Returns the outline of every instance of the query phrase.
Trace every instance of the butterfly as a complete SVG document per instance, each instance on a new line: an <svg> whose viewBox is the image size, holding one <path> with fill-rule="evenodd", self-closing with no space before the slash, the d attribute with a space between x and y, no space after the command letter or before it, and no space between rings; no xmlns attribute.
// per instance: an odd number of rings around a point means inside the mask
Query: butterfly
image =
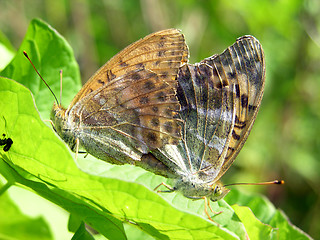
<svg viewBox="0 0 320 240"><path fill-rule="evenodd" d="M168 29L151 34L127 47L112 58L93 75L77 94L67 109L63 108L60 103L54 104L51 114L51 119L55 130L76 154L82 149L97 158L115 164L135 164L136 161L140 161L142 155L167 144L177 144L181 138L181 128L177 113L181 109L176 95L177 77L179 68L188 61L188 49L183 35L176 29Z"/></svg>
<svg viewBox="0 0 320 240"><path fill-rule="evenodd" d="M172 187L163 183L156 187L156 190L160 185L164 185L170 190L161 192L179 191L186 197L193 199L205 199L205 212L211 220L207 210L207 205L211 208L208 199L216 201L224 197L230 191L219 180L232 164L246 140L256 118L263 94L265 79L265 62L263 50L258 40L251 36L244 36L237 39L233 45L229 47L221 54L210 57L197 64L185 64L179 69L177 95L181 108L179 112L179 117L182 121L182 138L177 145L165 145L143 156L141 161L144 165L148 165L155 173L175 179L175 185Z"/></svg>
<svg viewBox="0 0 320 240"><path fill-rule="evenodd" d="M9 151L13 143L12 139L10 138L6 138L5 136L7 135L3 134L2 135L3 138L0 139L0 146L4 146L3 149L3 151L7 152L8 151Z"/></svg>

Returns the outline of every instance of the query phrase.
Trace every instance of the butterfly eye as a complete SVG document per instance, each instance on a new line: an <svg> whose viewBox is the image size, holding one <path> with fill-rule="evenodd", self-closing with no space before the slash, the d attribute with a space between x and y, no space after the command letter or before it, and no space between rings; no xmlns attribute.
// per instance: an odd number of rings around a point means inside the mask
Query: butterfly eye
<svg viewBox="0 0 320 240"><path fill-rule="evenodd" d="M217 185L213 185L212 188L213 191L211 197L210 196L211 201L217 201L223 198L229 193L230 189L227 189L222 186L223 185L215 184Z"/></svg>
<svg viewBox="0 0 320 240"><path fill-rule="evenodd" d="M220 186L218 185L217 184L213 190L213 192L214 196L218 197L219 196L222 194L222 190Z"/></svg>

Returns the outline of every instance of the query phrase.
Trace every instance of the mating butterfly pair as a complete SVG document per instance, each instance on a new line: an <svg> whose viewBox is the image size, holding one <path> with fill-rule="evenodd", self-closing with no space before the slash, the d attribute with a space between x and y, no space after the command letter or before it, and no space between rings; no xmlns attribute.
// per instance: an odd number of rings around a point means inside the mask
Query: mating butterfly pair
<svg viewBox="0 0 320 240"><path fill-rule="evenodd" d="M69 107L65 109L58 103L54 105L51 117L56 131L75 153L81 149L102 160L115 164L131 164L139 166L157 174L177 179L176 184L170 191L179 190L185 196L193 199L208 198L214 201L222 198L229 192L218 181L235 159L247 138L256 117L263 96L265 73L265 64L263 51L259 42L252 36L241 37L221 54L213 56L193 65L188 63L188 48L182 35L177 29L169 29L151 34L127 47L111 59L94 74L75 97Z"/></svg>

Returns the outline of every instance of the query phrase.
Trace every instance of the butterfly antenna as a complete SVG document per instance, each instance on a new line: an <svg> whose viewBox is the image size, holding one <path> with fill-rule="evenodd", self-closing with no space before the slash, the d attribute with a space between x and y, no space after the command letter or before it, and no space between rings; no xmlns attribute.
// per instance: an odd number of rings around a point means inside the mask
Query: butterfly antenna
<svg viewBox="0 0 320 240"><path fill-rule="evenodd" d="M224 187L228 186L239 185L269 185L276 184L281 185L279 184L284 184L284 180L276 180L267 182L255 183L236 183L224 185Z"/></svg>
<svg viewBox="0 0 320 240"><path fill-rule="evenodd" d="M62 68L60 71L60 103L62 102L61 98L62 100L62 74L63 76L62 72Z"/></svg>
<svg viewBox="0 0 320 240"><path fill-rule="evenodd" d="M60 105L56 96L53 92L52 90L46 82L42 77L35 67L30 58L29 58L27 53L25 52L27 51L23 51L23 53L25 56L29 61L33 67L34 69L41 79L45 84L51 92L55 99L59 107L59 105Z"/></svg>

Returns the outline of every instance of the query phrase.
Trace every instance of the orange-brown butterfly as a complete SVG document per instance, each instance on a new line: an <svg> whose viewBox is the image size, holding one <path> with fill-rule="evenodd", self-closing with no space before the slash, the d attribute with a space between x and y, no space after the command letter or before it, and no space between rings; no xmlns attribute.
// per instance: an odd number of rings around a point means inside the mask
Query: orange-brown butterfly
<svg viewBox="0 0 320 240"><path fill-rule="evenodd" d="M179 69L177 95L181 107L179 118L183 121L182 132L182 138L178 145L164 145L148 154L143 156L142 161L145 165L150 165L154 172L176 179L175 187L171 187L163 183L168 188L169 192L177 190L187 197L193 199L204 199L210 208L208 198L215 202L223 197L230 191L218 181L233 162L246 140L255 120L263 94L265 78L265 63L263 50L258 40L251 36L245 36L240 38L220 55L215 55L194 65L186 64ZM273 181L279 185L282 181Z"/></svg>
<svg viewBox="0 0 320 240"><path fill-rule="evenodd" d="M75 97L67 109L63 108L60 103L54 104L51 115L51 119L55 130L62 139L77 153L81 149L94 156L105 161L115 164L135 163L140 160L142 155L165 144L177 144L181 137L181 130L177 112L180 108L176 95L177 75L180 66L188 61L188 49L183 35L177 29L168 29L151 34L130 45L112 58L92 76Z"/></svg>

